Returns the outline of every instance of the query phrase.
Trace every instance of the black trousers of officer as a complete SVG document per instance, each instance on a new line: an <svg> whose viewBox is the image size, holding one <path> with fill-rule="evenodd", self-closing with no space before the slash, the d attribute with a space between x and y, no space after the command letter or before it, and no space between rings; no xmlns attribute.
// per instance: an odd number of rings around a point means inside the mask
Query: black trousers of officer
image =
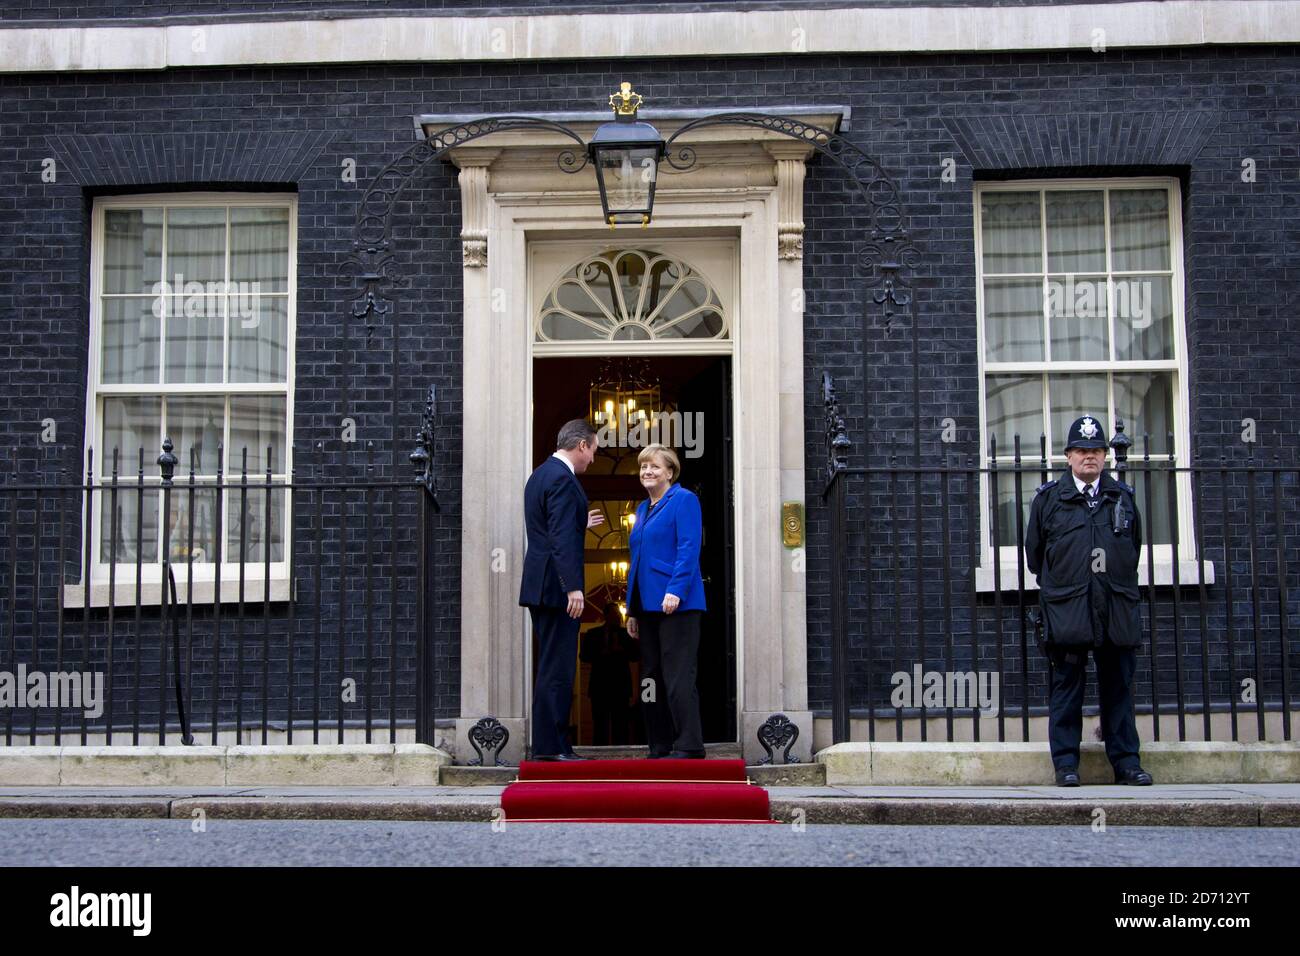
<svg viewBox="0 0 1300 956"><path fill-rule="evenodd" d="M646 701L642 698L646 722L647 742L651 753L663 754L672 751L704 751L697 683L697 666L702 612L697 610L679 611L669 614L658 612L643 612L637 616L640 645L642 687L647 677L653 681L654 701Z"/></svg>
<svg viewBox="0 0 1300 956"><path fill-rule="evenodd" d="M1135 724L1132 691L1137 649L1114 646L1108 636L1109 602L1114 599L1109 588L1095 579L1090 586L1090 604L1094 633L1104 635L1101 644L1088 648L1054 648L1051 652L1052 668L1050 699L1049 738L1054 768L1078 769L1082 728L1082 708L1086 684L1088 650L1092 649L1097 671L1101 722L1108 759L1116 772L1139 766L1139 740Z"/></svg>
<svg viewBox="0 0 1300 956"><path fill-rule="evenodd" d="M538 659L532 709L532 755L552 756L573 751L569 738L569 723L580 626L580 620L569 617L564 608L529 606L533 627L538 639Z"/></svg>

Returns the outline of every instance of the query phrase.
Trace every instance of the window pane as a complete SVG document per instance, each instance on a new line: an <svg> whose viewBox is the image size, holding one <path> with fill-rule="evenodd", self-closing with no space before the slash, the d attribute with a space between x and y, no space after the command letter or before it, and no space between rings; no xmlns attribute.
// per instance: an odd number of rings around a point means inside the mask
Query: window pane
<svg viewBox="0 0 1300 956"><path fill-rule="evenodd" d="M1105 270L1104 195L1103 191L1059 190L1047 192L1045 197L1049 272L1099 272Z"/></svg>
<svg viewBox="0 0 1300 956"><path fill-rule="evenodd" d="M603 324L608 322L606 314L618 322L624 315L614 285L618 282L609 263L597 260L585 263L577 275L583 281L563 281L556 289L553 296L556 305L572 314Z"/></svg>
<svg viewBox="0 0 1300 956"><path fill-rule="evenodd" d="M101 509L100 526L101 537L100 561L121 564L133 564L139 558L142 564L158 562L158 536L159 488L157 484L146 485L142 495L138 485L123 485L119 483L114 510L112 491L105 491L95 504Z"/></svg>
<svg viewBox="0 0 1300 956"><path fill-rule="evenodd" d="M1135 489L1135 498L1143 523L1144 544L1171 544L1171 536L1169 480L1166 461L1152 461L1150 472L1145 468L1142 462L1134 462L1124 475L1124 480ZM1150 483L1150 509L1147 504L1148 482Z"/></svg>
<svg viewBox="0 0 1300 956"><path fill-rule="evenodd" d="M1166 189L1110 190L1112 259L1112 269L1116 271L1161 270L1170 268L1170 242L1168 222L1168 193Z"/></svg>
<svg viewBox="0 0 1300 956"><path fill-rule="evenodd" d="M696 277L689 277L678 284L676 288L662 303L654 317L653 325L656 337L708 337L712 335L701 321L701 317L708 316L715 320L714 331L721 331L721 322L714 309L708 308L711 296L708 284ZM635 305L638 289L626 287L622 290L627 298ZM641 317L649 319L652 310L646 310ZM683 315L691 317L679 321Z"/></svg>
<svg viewBox="0 0 1300 956"><path fill-rule="evenodd" d="M161 452L161 399L153 396L138 397L105 397L103 401L102 442L96 453L100 460L99 474L110 475L114 449L119 450L119 473L136 476L139 466L138 452L143 449L146 476L159 474L157 458Z"/></svg>
<svg viewBox="0 0 1300 956"><path fill-rule="evenodd" d="M981 215L982 264L984 273L1018 273L1042 271L1041 241L1041 212L1038 192L1013 192L988 191L980 193Z"/></svg>
<svg viewBox="0 0 1300 956"><path fill-rule="evenodd" d="M1109 360L1106 284L1105 276L1072 276L1048 278L1048 302L1052 343L1051 356L1053 361Z"/></svg>
<svg viewBox="0 0 1300 956"><path fill-rule="evenodd" d="M999 462L997 484L998 547L1023 547L1023 528L1027 526L1030 509L1036 488L1042 483L1040 470L1036 467L1019 475L1019 483L1021 490L1022 532L1017 536L1015 499L1017 480L1013 464ZM1009 582L1013 583L1016 579L1014 573L1010 578L1004 577L1004 586Z"/></svg>
<svg viewBox="0 0 1300 956"><path fill-rule="evenodd" d="M1107 375L1103 374L1053 374L1048 376L1048 383L1051 412L1053 453L1063 455L1070 425L1078 418L1087 414L1102 423L1110 439L1107 392Z"/></svg>
<svg viewBox="0 0 1300 956"><path fill-rule="evenodd" d="M173 452L179 460L176 472L178 479L182 475L188 476L191 463L191 448L194 452L196 475L215 475L217 468L217 450L224 433L225 401L223 397L168 397L166 407L167 421L166 432L174 444Z"/></svg>
<svg viewBox="0 0 1300 956"><path fill-rule="evenodd" d="M287 328L288 298L283 296L276 297L264 295L248 298L241 295L233 295L229 297L230 317L230 382L287 382L288 335Z"/></svg>
<svg viewBox="0 0 1300 956"><path fill-rule="evenodd" d="M541 320L541 329L544 335L554 341L569 340L597 339L601 337L601 333L587 325L574 319L563 313L553 310L544 314Z"/></svg>
<svg viewBox="0 0 1300 956"><path fill-rule="evenodd" d="M242 561L265 561L266 529L266 490L249 487L247 491L237 488L227 492L228 557L232 561L240 561L241 526L245 528ZM283 561L284 489L271 490L270 561ZM254 597L261 593L261 581L247 585L254 589L247 594Z"/></svg>
<svg viewBox="0 0 1300 956"><path fill-rule="evenodd" d="M168 208L167 213L167 258L168 281L175 285L179 274L181 284L223 282L225 278L225 227L226 211L224 207L199 207L195 208Z"/></svg>
<svg viewBox="0 0 1300 956"><path fill-rule="evenodd" d="M235 207L230 210L231 228L231 283L257 283L257 290L263 293L287 292L288 287L289 241L289 211L284 208L254 207L250 208Z"/></svg>
<svg viewBox="0 0 1300 956"><path fill-rule="evenodd" d="M650 315L658 308L661 296L671 291L680 278L683 271L677 262L671 259L659 259L652 262L649 269L649 277L645 293L645 299L641 307L643 315ZM634 309L636 297L640 294L640 285L646 281L644 264L640 257L635 255L624 255L618 261L618 270L624 281L624 295L631 293L633 300L629 305L629 309Z"/></svg>
<svg viewBox="0 0 1300 956"><path fill-rule="evenodd" d="M1023 447L1033 449L1036 456L1043 428L1043 411L1042 378L1038 375L1026 376L988 376L986 380L986 401L988 428L995 440L998 454L1010 454L1013 447L1013 436L1020 434Z"/></svg>
<svg viewBox="0 0 1300 956"><path fill-rule="evenodd" d="M666 338L676 337L691 338L714 338L720 335L724 328L724 320L720 313L712 309L702 309L697 313L665 329L658 330L657 334ZM628 325L616 330L612 337L614 340L645 339L651 338L637 326Z"/></svg>
<svg viewBox="0 0 1300 956"><path fill-rule="evenodd" d="M1044 358L1042 284L1039 279L986 279L984 283L984 297L986 344L986 360L991 361L1040 361Z"/></svg>
<svg viewBox="0 0 1300 956"><path fill-rule="evenodd" d="M105 383L156 384L159 378L160 318L154 307L158 300L153 297L142 298L102 299L103 339L101 358L101 381Z"/></svg>
<svg viewBox="0 0 1300 956"><path fill-rule="evenodd" d="M1173 430L1173 374L1169 372L1145 372L1114 375L1116 413L1125 421L1125 432L1134 442L1131 451L1132 457L1139 457L1147 451L1144 435L1150 435L1150 454L1167 455L1171 452L1167 435Z"/></svg>
<svg viewBox="0 0 1300 956"><path fill-rule="evenodd" d="M183 567L187 562L187 553L195 564L208 563L215 560L216 551L217 491L197 481L193 491L193 503L191 508L191 491L187 480L183 483L178 481L171 495L169 549L171 561L181 566L176 569L178 586L185 582Z"/></svg>
<svg viewBox="0 0 1300 956"><path fill-rule="evenodd" d="M222 382L223 336L223 320L220 314L221 304L219 297L202 296L202 302L188 302L193 317L178 315L167 318L167 359L165 381L186 383Z"/></svg>
<svg viewBox="0 0 1300 956"><path fill-rule="evenodd" d="M227 473L237 476L241 468L243 449L247 447L249 478L260 475L264 479L267 445L272 447L272 471L277 474L285 472L286 399L280 396L252 396L232 398L230 403L231 415L231 451L228 457Z"/></svg>
<svg viewBox="0 0 1300 956"><path fill-rule="evenodd" d="M1114 278L1116 358L1120 360L1157 360L1174 358L1172 300L1170 278L1158 276L1132 276Z"/></svg>
<svg viewBox="0 0 1300 956"><path fill-rule="evenodd" d="M110 209L105 211L103 292L110 294L119 293L138 294L153 292L154 284L161 279L162 211L159 207L142 209Z"/></svg>

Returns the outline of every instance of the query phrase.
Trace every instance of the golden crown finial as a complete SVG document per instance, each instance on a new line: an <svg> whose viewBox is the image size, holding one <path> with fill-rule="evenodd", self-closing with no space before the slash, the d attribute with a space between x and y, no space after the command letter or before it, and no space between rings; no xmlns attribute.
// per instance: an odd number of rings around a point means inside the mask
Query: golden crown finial
<svg viewBox="0 0 1300 956"><path fill-rule="evenodd" d="M625 81L620 83L620 91L610 95L609 104L616 116L635 116L643 101L643 97L632 90L630 82Z"/></svg>

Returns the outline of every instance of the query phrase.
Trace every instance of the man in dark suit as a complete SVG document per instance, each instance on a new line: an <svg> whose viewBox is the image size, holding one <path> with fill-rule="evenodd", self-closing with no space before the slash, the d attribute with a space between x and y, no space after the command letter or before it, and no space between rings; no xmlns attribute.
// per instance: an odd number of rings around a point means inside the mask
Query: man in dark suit
<svg viewBox="0 0 1300 956"><path fill-rule="evenodd" d="M597 451L596 432L584 419L568 421L557 434L557 451L535 470L526 484L524 496L527 542L519 604L529 608L539 651L533 701L532 757L539 760L583 760L573 752L568 732L580 621L584 607L584 541L586 529L604 522L599 510L587 511L588 500L576 476L586 471Z"/></svg>

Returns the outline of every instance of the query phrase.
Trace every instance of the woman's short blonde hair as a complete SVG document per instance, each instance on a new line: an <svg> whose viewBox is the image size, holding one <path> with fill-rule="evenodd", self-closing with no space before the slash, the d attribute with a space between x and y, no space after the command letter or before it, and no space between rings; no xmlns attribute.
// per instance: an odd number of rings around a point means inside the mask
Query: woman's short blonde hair
<svg viewBox="0 0 1300 956"><path fill-rule="evenodd" d="M662 458L670 470L670 481L675 481L679 478L681 469L679 458L673 449L663 444L653 443L644 448L638 455L638 466L656 455Z"/></svg>

